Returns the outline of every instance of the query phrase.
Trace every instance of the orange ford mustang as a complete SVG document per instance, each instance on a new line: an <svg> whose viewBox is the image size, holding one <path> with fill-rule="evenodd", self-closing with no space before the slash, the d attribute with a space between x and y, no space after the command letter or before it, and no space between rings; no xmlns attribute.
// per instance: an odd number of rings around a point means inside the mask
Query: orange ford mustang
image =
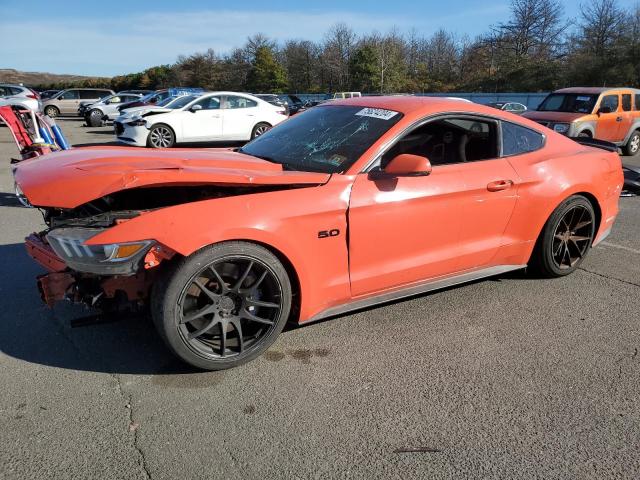
<svg viewBox="0 0 640 480"><path fill-rule="evenodd" d="M155 326L171 350L183 360L202 369L223 369L247 362L266 350L289 320L304 323L363 307L529 266L549 278L574 272L590 248L608 235L618 212L618 199L623 182L620 158L610 144L584 138L582 145L524 118L476 104L456 100L406 96L361 98L329 102L297 115L239 149L174 149L146 151L122 147L77 148L22 162L15 171L18 196L42 210L49 229L27 237L27 251L50 272L38 278L43 298L49 305L64 298L86 303L107 312L118 313L150 307Z"/></svg>

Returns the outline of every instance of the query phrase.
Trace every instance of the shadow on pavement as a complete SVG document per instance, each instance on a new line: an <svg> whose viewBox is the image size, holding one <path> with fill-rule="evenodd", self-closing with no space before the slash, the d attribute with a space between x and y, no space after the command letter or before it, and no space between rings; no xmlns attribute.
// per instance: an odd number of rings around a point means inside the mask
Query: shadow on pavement
<svg viewBox="0 0 640 480"><path fill-rule="evenodd" d="M17 198L14 193L0 192L0 206L5 207L15 207L24 208Z"/></svg>
<svg viewBox="0 0 640 480"><path fill-rule="evenodd" d="M26 253L23 244L0 245L0 258L5 259L0 268L0 349L5 355L31 363L73 370L125 374L157 375L168 376L179 374L203 374L177 360L166 348L157 334L149 318L123 318L116 322L76 328L70 328L70 319L88 315L93 313L84 307L63 302L51 310L40 301L35 278L44 272ZM514 272L487 279L491 281L528 278L521 272ZM340 315L316 322L339 321ZM410 300L414 296L386 303L393 304ZM356 310L361 312L380 307L380 305ZM286 331L297 330L296 326L289 325ZM454 286L442 290L459 288Z"/></svg>
<svg viewBox="0 0 640 480"><path fill-rule="evenodd" d="M28 362L59 368L74 370L123 374L168 375L200 372L182 364L166 349L148 318L124 318L118 322L70 329L69 323L71 319L90 314L87 309L63 302L51 310L41 302L36 285L36 276L45 272L27 255L23 244L0 245L0 256L3 260L0 269L0 351L8 356Z"/></svg>

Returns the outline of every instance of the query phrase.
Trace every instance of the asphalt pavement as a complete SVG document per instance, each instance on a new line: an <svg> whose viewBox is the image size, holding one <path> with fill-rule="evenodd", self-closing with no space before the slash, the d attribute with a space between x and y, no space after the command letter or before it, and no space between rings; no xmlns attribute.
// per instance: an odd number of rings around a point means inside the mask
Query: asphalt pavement
<svg viewBox="0 0 640 480"><path fill-rule="evenodd" d="M141 319L70 329L70 319L85 314L81 307L62 304L50 310L41 304L34 279L42 271L24 252L23 237L44 227L39 211L21 207L14 197L8 158L18 155L6 128L0 130L0 478L149 479L205 478L210 479L360 478L437 479L640 479L640 197L620 199L621 212L611 237L591 251L580 270L567 278L541 281L516 272L285 331L266 355L242 367L223 372L201 373L186 368L168 354L148 320ZM84 128L80 120L61 120L60 125L72 145L93 145L113 142L111 127Z"/></svg>

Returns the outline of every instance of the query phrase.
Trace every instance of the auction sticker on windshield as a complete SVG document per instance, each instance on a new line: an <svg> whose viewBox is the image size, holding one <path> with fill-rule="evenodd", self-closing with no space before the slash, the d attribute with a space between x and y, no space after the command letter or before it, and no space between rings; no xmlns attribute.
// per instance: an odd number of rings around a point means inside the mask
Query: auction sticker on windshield
<svg viewBox="0 0 640 480"><path fill-rule="evenodd" d="M398 112L390 110L374 108L365 108L354 114L360 116L364 116L386 120L393 118Z"/></svg>

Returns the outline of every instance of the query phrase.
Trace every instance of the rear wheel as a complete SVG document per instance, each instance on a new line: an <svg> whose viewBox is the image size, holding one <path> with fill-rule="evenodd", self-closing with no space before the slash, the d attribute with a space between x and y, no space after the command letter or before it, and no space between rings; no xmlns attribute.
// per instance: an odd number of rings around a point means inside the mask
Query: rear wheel
<svg viewBox="0 0 640 480"><path fill-rule="evenodd" d="M627 143L624 147L624 154L628 156L633 156L637 154L640 150L640 131L634 131L630 137Z"/></svg>
<svg viewBox="0 0 640 480"><path fill-rule="evenodd" d="M592 244L595 233L595 213L592 205L584 196L574 195L563 202L553 213L547 222L536 244L530 265L539 273L546 277L559 277L567 275L576 270L582 262Z"/></svg>
<svg viewBox="0 0 640 480"><path fill-rule="evenodd" d="M265 122L260 122L262 123L258 123L253 129L252 132L251 139L253 139L263 134L271 128L271 125Z"/></svg>
<svg viewBox="0 0 640 480"><path fill-rule="evenodd" d="M88 117L87 122L90 127L98 127L102 126L103 122L102 120L103 114L102 110L96 109L92 109L89 113Z"/></svg>
<svg viewBox="0 0 640 480"><path fill-rule="evenodd" d="M50 105L50 106L45 107L44 111L45 115L46 115L52 118L59 116L60 112L58 108Z"/></svg>
<svg viewBox="0 0 640 480"><path fill-rule="evenodd" d="M152 316L157 329L171 350L184 361L198 368L209 370L218 370L238 366L259 356L274 342L286 323L291 307L292 290L289 278L281 262L265 248L248 242L226 242L208 247L180 261L154 288L152 303Z"/></svg>
<svg viewBox="0 0 640 480"><path fill-rule="evenodd" d="M163 124L159 124L153 126L150 130L147 141L147 146L154 148L169 148L175 146L175 135L173 131L169 126Z"/></svg>
<svg viewBox="0 0 640 480"><path fill-rule="evenodd" d="M592 137L591 133L587 130L581 132L576 136L583 138L592 138Z"/></svg>

